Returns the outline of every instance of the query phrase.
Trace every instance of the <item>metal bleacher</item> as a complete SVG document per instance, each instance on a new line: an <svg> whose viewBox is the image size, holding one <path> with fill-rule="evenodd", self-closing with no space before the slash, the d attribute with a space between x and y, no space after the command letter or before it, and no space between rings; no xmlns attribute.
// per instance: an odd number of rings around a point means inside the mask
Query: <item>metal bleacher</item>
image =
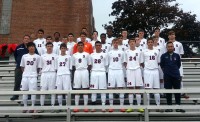
<svg viewBox="0 0 200 122"><path fill-rule="evenodd" d="M35 109L40 110L45 110L48 112L42 113L27 113L25 114L21 112L24 108L22 106L21 102L21 98L22 92L12 92L14 84L14 74L15 66L14 61L0 61L0 122L10 121L15 122L45 122L50 121L54 122L75 121L83 122L90 121L122 121L153 121L151 122L158 121L185 121L189 122L190 121L194 122L196 121L200 122L200 107L199 103L200 99L200 90L197 89L200 87L200 58L184 58L182 59L184 71L184 75L183 79L184 87L182 90L173 92L182 92L187 93L191 97L187 99L182 98L182 106L170 106L174 109L178 107L178 108L182 108L186 110L186 113L181 113L173 112L169 113L163 112L155 112L156 108L162 109L171 108L168 106L166 106L166 102L165 98L161 98L161 106L154 106L154 101L152 98L151 102L152 106L145 106L145 102L146 98L145 94L149 91L142 90L138 91L134 91L134 93L143 93L144 105L142 108L146 109L144 113L135 112L129 113L123 113L119 112L119 107L118 103L115 103L115 112L111 113L107 112L103 113L99 111L92 113L93 112L83 113L85 112L74 113L71 111L74 107L74 101L73 94L77 93L77 91L71 92L66 91L65 93L70 95L68 102L73 106L63 107L59 107L57 104L54 108L50 106L50 100L47 96L45 102L47 106L41 107L39 105L39 94L48 94L52 93L57 94L64 94L64 92L60 91L40 92L34 92L34 94L37 94L37 100ZM10 101L10 97L14 94L20 94L20 100ZM68 110L69 111L58 113L51 113L50 110L57 110L60 109ZM103 107L99 105L101 104L95 106L91 106L90 101L88 108L93 108L100 109ZM171 91L167 91L160 90L162 91L150 91L148 93L161 92L167 93ZM129 108L128 101L126 97L124 108ZM130 93L130 90L119 90L118 92ZM78 91L78 93L83 94L85 91ZM139 107L134 105L133 108L136 109ZM109 91L109 93L111 92L115 93L116 91ZM40 80L38 78L38 86ZM101 93L98 90L97 93ZM97 101L100 101L99 97ZM107 93L108 91L103 91ZM26 109L31 109L30 107ZM35 115L34 117L31 115ZM88 92L91 93L91 91ZM109 106L106 107L109 108Z"/></svg>

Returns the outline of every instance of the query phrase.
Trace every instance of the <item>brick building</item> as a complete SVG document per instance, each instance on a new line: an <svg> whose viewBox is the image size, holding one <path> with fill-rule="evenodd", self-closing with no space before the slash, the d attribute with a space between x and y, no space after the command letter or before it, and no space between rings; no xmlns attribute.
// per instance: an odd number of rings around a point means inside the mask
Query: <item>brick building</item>
<svg viewBox="0 0 200 122"><path fill-rule="evenodd" d="M61 37L69 33L70 32L74 33L76 37L78 36L82 27L86 27L90 34L94 28L94 22L92 4L92 0L45 0L47 1L41 0L0 0L0 43L21 43L22 38L24 34L28 34L33 36L36 34L37 30L41 28L45 30L45 35L53 35L53 33L57 31L61 33Z"/></svg>

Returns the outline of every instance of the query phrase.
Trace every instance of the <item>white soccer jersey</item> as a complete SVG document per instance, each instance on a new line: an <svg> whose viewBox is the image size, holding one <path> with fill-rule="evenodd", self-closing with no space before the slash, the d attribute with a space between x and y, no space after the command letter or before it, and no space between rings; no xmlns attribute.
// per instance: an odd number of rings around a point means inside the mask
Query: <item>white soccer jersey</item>
<svg viewBox="0 0 200 122"><path fill-rule="evenodd" d="M128 48L126 46L122 45L118 45L118 49L122 51L126 51ZM114 48L112 45L111 49L113 50Z"/></svg>
<svg viewBox="0 0 200 122"><path fill-rule="evenodd" d="M111 49L111 45L109 44L102 44L102 52L104 53L108 53Z"/></svg>
<svg viewBox="0 0 200 122"><path fill-rule="evenodd" d="M53 45L53 47L56 49L60 49L60 45L63 43L59 41L60 42L55 42L54 40Z"/></svg>
<svg viewBox="0 0 200 122"><path fill-rule="evenodd" d="M91 42L91 39L87 37L86 38L86 42ZM81 41L81 40L80 36L78 39L77 37L77 43Z"/></svg>
<svg viewBox="0 0 200 122"><path fill-rule="evenodd" d="M116 70L114 69L118 70L122 70L123 69L124 57L124 52L118 49L116 49L118 50L114 49L109 52L108 53L109 68L110 69Z"/></svg>
<svg viewBox="0 0 200 122"><path fill-rule="evenodd" d="M23 77L37 77L37 73L38 69L39 68L41 67L40 62L40 56L36 54L31 55L29 54L25 54L24 56L23 54L21 61L20 66L24 68Z"/></svg>
<svg viewBox="0 0 200 122"><path fill-rule="evenodd" d="M92 53L90 56L92 68L92 71L100 71L105 72L106 70L106 66L108 66L108 58L106 53L100 52L102 53L98 53L94 52L96 53Z"/></svg>
<svg viewBox="0 0 200 122"><path fill-rule="evenodd" d="M72 59L72 66L75 66L77 71L78 68L78 70L81 69L87 69L89 64L90 66L91 64L90 59L90 55L86 52L81 52L83 53L76 52L78 53L73 54Z"/></svg>
<svg viewBox="0 0 200 122"><path fill-rule="evenodd" d="M90 42L93 48L94 50L95 48L95 42L97 42L93 40Z"/></svg>
<svg viewBox="0 0 200 122"><path fill-rule="evenodd" d="M164 52L164 50L163 46L157 46L155 47L154 45L153 49L157 49L159 51L160 57Z"/></svg>
<svg viewBox="0 0 200 122"><path fill-rule="evenodd" d="M74 42L67 42L67 48L70 53L71 56L73 52L73 48L76 43Z"/></svg>
<svg viewBox="0 0 200 122"><path fill-rule="evenodd" d="M135 48L140 51L142 52L144 50L142 46L140 44L137 48L137 45Z"/></svg>
<svg viewBox="0 0 200 122"><path fill-rule="evenodd" d="M144 65L145 65L144 68L147 69L158 69L158 63L160 63L160 55L158 50L156 49L151 50L147 49L143 51Z"/></svg>
<svg viewBox="0 0 200 122"><path fill-rule="evenodd" d="M72 69L71 56L69 55L63 55L65 56L59 55L57 59L56 58L56 63L57 75L61 75L70 74L70 70Z"/></svg>
<svg viewBox="0 0 200 122"><path fill-rule="evenodd" d="M130 69L136 69L140 68L140 64L144 62L143 59L143 57L142 52L136 49L137 50L131 50L129 49L125 51L125 54L124 59L125 57L124 62L128 63L127 64L127 67L125 68Z"/></svg>
<svg viewBox="0 0 200 122"><path fill-rule="evenodd" d="M173 42L174 48L174 52L180 55L183 55L184 53L184 51L182 43L178 42L179 41L175 41ZM165 51L166 53L167 51L166 46L166 42L165 44L165 49L164 47Z"/></svg>
<svg viewBox="0 0 200 122"><path fill-rule="evenodd" d="M113 37L109 38L108 36L106 39L106 43L111 45L112 44L112 40L116 38Z"/></svg>
<svg viewBox="0 0 200 122"><path fill-rule="evenodd" d="M66 53L67 55L71 55L71 51L67 50L66 49ZM56 54L61 55L61 50L56 51L59 52Z"/></svg>
<svg viewBox="0 0 200 122"><path fill-rule="evenodd" d="M45 53L47 54L42 55L41 58L40 63L42 70L42 72L55 72L56 70L56 63L57 55L53 53L49 54Z"/></svg>
<svg viewBox="0 0 200 122"><path fill-rule="evenodd" d="M147 39L143 38L144 39L141 39L140 45L144 48L142 49L147 49Z"/></svg>
<svg viewBox="0 0 200 122"><path fill-rule="evenodd" d="M166 46L165 45L165 39L160 37L158 39L158 45L162 47Z"/></svg>
<svg viewBox="0 0 200 122"><path fill-rule="evenodd" d="M38 51L39 55L43 54L42 53L42 47L45 47L46 41L46 39L44 38L39 38L33 41L35 43L37 51Z"/></svg>
<svg viewBox="0 0 200 122"><path fill-rule="evenodd" d="M127 46L125 47L129 48L128 40L129 41L127 38L126 40L122 40L124 41L122 42L124 46Z"/></svg>
<svg viewBox="0 0 200 122"><path fill-rule="evenodd" d="M47 51L46 47L42 47L41 55L42 55L47 53ZM53 53L56 54L57 54L57 48L54 48L53 46Z"/></svg>

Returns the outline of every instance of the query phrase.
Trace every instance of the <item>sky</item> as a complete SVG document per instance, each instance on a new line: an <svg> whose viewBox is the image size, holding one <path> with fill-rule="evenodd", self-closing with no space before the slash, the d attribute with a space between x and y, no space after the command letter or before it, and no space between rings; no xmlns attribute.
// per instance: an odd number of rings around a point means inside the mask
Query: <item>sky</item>
<svg viewBox="0 0 200 122"><path fill-rule="evenodd" d="M112 8L112 3L118 0L92 0L93 6L93 15L95 19L95 25L96 29L99 33L99 35L106 32L104 28L101 26L104 24L108 24L109 21L112 21L116 18L112 16L110 18L109 15L112 11L111 6ZM180 6L178 7L183 9L183 11L187 12L191 11L193 13L191 14L196 14L197 16L197 20L199 20L200 22L200 14L199 10L200 0L176 0L178 4L179 2Z"/></svg>

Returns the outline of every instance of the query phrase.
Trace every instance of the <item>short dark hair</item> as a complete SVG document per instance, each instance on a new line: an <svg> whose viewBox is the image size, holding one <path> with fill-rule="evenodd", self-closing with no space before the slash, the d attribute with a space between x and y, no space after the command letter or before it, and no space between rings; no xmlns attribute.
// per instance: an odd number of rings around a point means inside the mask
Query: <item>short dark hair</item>
<svg viewBox="0 0 200 122"><path fill-rule="evenodd" d="M49 38L53 39L52 38L52 36L47 36L46 39Z"/></svg>
<svg viewBox="0 0 200 122"><path fill-rule="evenodd" d="M158 30L160 31L160 28L159 27L155 27L154 29L154 33L157 29Z"/></svg>
<svg viewBox="0 0 200 122"><path fill-rule="evenodd" d="M173 44L173 42L169 42L169 40L166 44L166 46L169 44Z"/></svg>
<svg viewBox="0 0 200 122"><path fill-rule="evenodd" d="M112 43L116 41L118 41L118 39L114 38L112 41Z"/></svg>
<svg viewBox="0 0 200 122"><path fill-rule="evenodd" d="M147 39L147 44L148 42L149 41L151 40L154 41L152 37L151 37Z"/></svg>
<svg viewBox="0 0 200 122"><path fill-rule="evenodd" d="M88 30L87 29L86 27L83 27L82 30L84 29Z"/></svg>
<svg viewBox="0 0 200 122"><path fill-rule="evenodd" d="M54 46L53 45L53 43L51 42L47 42L45 46L50 45Z"/></svg>
<svg viewBox="0 0 200 122"><path fill-rule="evenodd" d="M54 35L55 37L55 34L58 34L60 38L60 33L59 32L55 32Z"/></svg>
<svg viewBox="0 0 200 122"><path fill-rule="evenodd" d="M158 37L154 36L151 38L156 39L157 38L158 40Z"/></svg>
<svg viewBox="0 0 200 122"><path fill-rule="evenodd" d="M84 32L82 32L81 31L80 36L83 35L87 36L88 35Z"/></svg>
<svg viewBox="0 0 200 122"><path fill-rule="evenodd" d="M83 45L85 44L81 41L76 44L79 45L81 44Z"/></svg>
<svg viewBox="0 0 200 122"><path fill-rule="evenodd" d="M44 30L43 29L39 29L38 32L42 32L44 35Z"/></svg>
<svg viewBox="0 0 200 122"><path fill-rule="evenodd" d="M67 45L64 43L63 42L60 46L60 50L62 47L67 48Z"/></svg>
<svg viewBox="0 0 200 122"><path fill-rule="evenodd" d="M31 46L35 47L35 44L32 42L28 42L27 44L27 48L31 47Z"/></svg>
<svg viewBox="0 0 200 122"><path fill-rule="evenodd" d="M121 32L126 31L128 31L126 29L122 29Z"/></svg>
<svg viewBox="0 0 200 122"><path fill-rule="evenodd" d="M119 34L117 37L117 38L122 37L123 37L122 34Z"/></svg>
<svg viewBox="0 0 200 122"><path fill-rule="evenodd" d="M175 32L171 30L171 31L168 32L168 36L169 35L175 34Z"/></svg>
<svg viewBox="0 0 200 122"><path fill-rule="evenodd" d="M107 25L106 30L110 29L113 30L113 27L112 26L108 26Z"/></svg>
<svg viewBox="0 0 200 122"><path fill-rule="evenodd" d="M29 40L31 38L30 35L27 34L22 37L24 38L25 37L29 37Z"/></svg>
<svg viewBox="0 0 200 122"><path fill-rule="evenodd" d="M102 37L100 36L105 36L106 38L106 34L104 33L103 33L99 36Z"/></svg>
<svg viewBox="0 0 200 122"><path fill-rule="evenodd" d="M136 42L135 38L131 38L128 40L128 44L132 39L135 43Z"/></svg>
<svg viewBox="0 0 200 122"><path fill-rule="evenodd" d="M74 34L73 33L69 33L68 36L71 35L74 37Z"/></svg>
<svg viewBox="0 0 200 122"><path fill-rule="evenodd" d="M95 44L96 45L97 44L101 44L101 42L100 41L96 41Z"/></svg>
<svg viewBox="0 0 200 122"><path fill-rule="evenodd" d="M92 34L94 34L96 32L98 36L98 31L95 30L95 32L94 30Z"/></svg>
<svg viewBox="0 0 200 122"><path fill-rule="evenodd" d="M139 29L138 32L144 32L144 30L143 29Z"/></svg>

